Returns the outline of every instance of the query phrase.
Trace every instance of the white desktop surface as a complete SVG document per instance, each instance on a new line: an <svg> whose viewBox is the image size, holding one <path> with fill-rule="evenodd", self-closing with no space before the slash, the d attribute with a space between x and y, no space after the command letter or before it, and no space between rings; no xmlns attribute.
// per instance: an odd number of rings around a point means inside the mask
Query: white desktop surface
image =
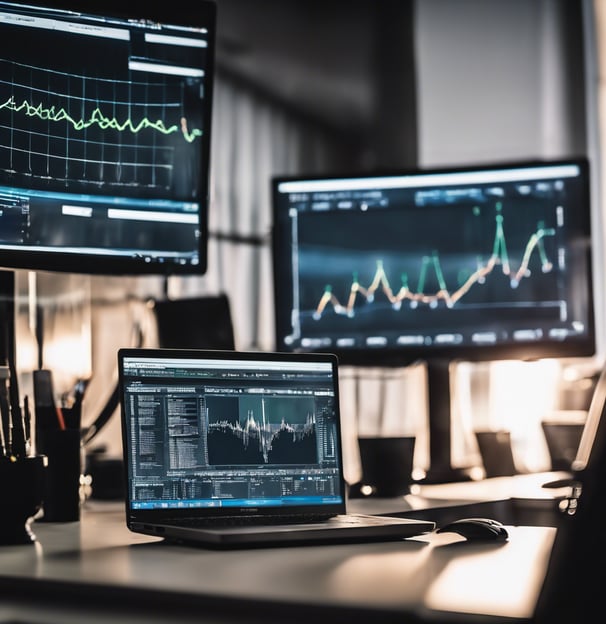
<svg viewBox="0 0 606 624"><path fill-rule="evenodd" d="M544 488L545 483L571 478L571 473L563 472L543 472L520 474L514 476L496 477L481 480L420 486L419 491L427 498L447 499L451 501L473 501L504 500L510 498L523 498L535 500L552 500L561 496L565 496L569 491L569 487L553 488Z"/></svg>
<svg viewBox="0 0 606 624"><path fill-rule="evenodd" d="M36 583L56 587L55 596L67 606L71 596L91 594L112 596L112 590L129 588L143 605L147 594L162 597L175 606L181 597L204 607L205 599L225 599L227 605L239 600L261 601L279 615L282 608L284 617L298 606L325 606L372 610L378 615L413 614L430 620L438 614L454 621L463 613L510 618L530 617L543 580L555 533L552 527L509 526L510 538L506 543L467 543L455 534L431 534L396 542L365 544L220 551L162 543L157 538L135 535L126 528L121 504L88 503L83 507L81 521L71 523L34 523L32 527L38 539L34 545L0 546L0 614L4 603L15 620L27 613L11 600L11 588L26 588L29 595L36 596ZM106 620L87 617L87 622L120 622L119 612ZM159 622L163 620L148 613L147 621ZM66 613L61 620L66 623L71 621Z"/></svg>
<svg viewBox="0 0 606 624"><path fill-rule="evenodd" d="M394 514L410 511L431 509L439 506L454 507L467 504L516 500L551 503L570 494L570 487L544 488L544 484L570 478L570 472L540 472L472 481L425 485L415 484L411 487L411 493L399 497L387 498L379 498L373 497L352 499L348 502L349 510L357 513Z"/></svg>

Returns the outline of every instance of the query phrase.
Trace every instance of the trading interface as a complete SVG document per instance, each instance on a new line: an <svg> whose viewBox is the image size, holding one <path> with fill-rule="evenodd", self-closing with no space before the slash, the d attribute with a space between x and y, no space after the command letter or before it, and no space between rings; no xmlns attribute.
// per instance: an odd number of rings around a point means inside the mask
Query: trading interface
<svg viewBox="0 0 606 624"><path fill-rule="evenodd" d="M185 379L177 385L151 370L149 379L127 382L125 389L125 406L131 444L134 452L129 470L132 495L137 507L221 507L239 505L278 505L286 499L292 504L319 504L341 500L339 462L339 431L335 413L335 398L329 376L324 372L295 373L278 369L268 373L250 369L209 372L194 368L184 368Z"/></svg>
<svg viewBox="0 0 606 624"><path fill-rule="evenodd" d="M121 250L126 255L164 250L164 240L181 240L177 260L196 264L200 197L206 195L204 165L206 71L208 34L205 29L185 28L25 6L0 3L0 242L47 251L98 248L98 254Z"/></svg>
<svg viewBox="0 0 606 624"><path fill-rule="evenodd" d="M279 300L291 302L289 311L283 311L284 345L291 349L372 348L475 346L572 339L587 331L586 246L577 219L584 196L578 170L571 167L538 172L535 179L516 179L517 171L475 174L442 176L438 182L431 176L397 180L335 180L333 185L318 182L283 184L283 235L291 240L289 281L280 282Z"/></svg>

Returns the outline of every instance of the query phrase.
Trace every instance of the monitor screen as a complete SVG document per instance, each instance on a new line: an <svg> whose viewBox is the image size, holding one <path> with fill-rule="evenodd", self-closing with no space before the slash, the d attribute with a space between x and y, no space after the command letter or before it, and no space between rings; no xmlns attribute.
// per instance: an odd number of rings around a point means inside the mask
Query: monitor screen
<svg viewBox="0 0 606 624"><path fill-rule="evenodd" d="M358 176L279 178L273 180L274 231L273 244L275 296L276 345L279 350L326 351L338 353L341 363L378 366L405 365L419 359L440 358L474 361L484 360L590 356L595 350L590 242L589 164L585 159L567 161L522 163Z"/></svg>
<svg viewBox="0 0 606 624"><path fill-rule="evenodd" d="M426 482L457 481L465 476L451 465L450 362L577 357L592 356L596 349L592 287L589 164L585 158L562 161L526 162L352 176L277 178L273 179L273 247L276 350L330 352L337 354L342 364L364 366L405 366L418 361L426 362L430 464Z"/></svg>
<svg viewBox="0 0 606 624"><path fill-rule="evenodd" d="M154 3L49 1L38 6L0 1L0 267L98 274L200 274L205 272L209 183L209 163L216 9L214 2L203 0L185 10L185 2Z"/></svg>

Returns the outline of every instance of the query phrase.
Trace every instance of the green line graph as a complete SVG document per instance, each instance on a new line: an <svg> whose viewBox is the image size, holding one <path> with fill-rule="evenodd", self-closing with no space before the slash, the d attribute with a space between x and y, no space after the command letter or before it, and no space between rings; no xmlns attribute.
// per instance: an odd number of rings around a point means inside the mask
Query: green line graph
<svg viewBox="0 0 606 624"><path fill-rule="evenodd" d="M0 127L5 130L0 147L0 170L12 176L25 176L23 183L36 179L45 185L50 180L66 184L95 185L96 189L119 189L146 193L165 192L177 189L185 196L191 196L198 181L197 165L206 132L203 126L201 99L203 91L199 81L182 79L169 75L136 75L128 72L112 74L110 67L104 69L108 75L92 75L78 70L76 62L71 71L0 59ZM49 62L54 59L49 51Z"/></svg>
<svg viewBox="0 0 606 624"><path fill-rule="evenodd" d="M19 105L12 94L4 103L0 104L0 110L5 109L18 113L22 113L27 116L55 122L67 122L77 131L85 130L92 126L96 126L103 130L109 129L120 131L129 131L134 134L138 133L145 129L155 130L165 135L170 135L180 131L185 139L189 144L202 135L202 131L196 128L189 130L186 118L182 117L179 124L173 124L168 126L160 119L153 121L146 116L136 122L129 118L121 121L114 117L108 117L98 107L94 109L88 118L76 118L68 113L63 107L58 108L54 106L44 107L42 103L35 105L24 99Z"/></svg>
<svg viewBox="0 0 606 624"><path fill-rule="evenodd" d="M495 233L491 255L485 260L481 257L476 258L476 267L455 288L449 288L444 277L438 250L420 258L421 263L415 288L411 287L408 274L404 272L400 276L400 286L397 292L393 290L381 259L376 261L376 269L368 286L363 286L359 280L358 272L354 271L346 303L342 303L335 295L331 285L327 285L313 313L313 319L319 320L328 304L332 306L336 314L354 317L357 298L362 296L369 304L374 301L376 292L381 290L394 309L400 309L403 301L409 300L412 308L424 303L434 308L442 300L448 308L454 307L474 286L484 283L489 275L499 267L502 274L509 278L510 288L517 289L522 280L531 277L529 265L534 252L539 258L541 273L545 274L553 271L553 264L548 258L545 250L544 239L555 236L556 232L555 228L546 227L543 221L538 222L536 229L528 238L517 271L512 268L507 247L503 224L502 203L496 202ZM426 292L426 284L432 272L439 287L434 292Z"/></svg>

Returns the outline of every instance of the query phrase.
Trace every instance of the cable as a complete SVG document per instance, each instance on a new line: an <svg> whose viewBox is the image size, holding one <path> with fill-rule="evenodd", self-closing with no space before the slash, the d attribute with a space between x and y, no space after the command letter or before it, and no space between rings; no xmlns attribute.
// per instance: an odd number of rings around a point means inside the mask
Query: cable
<svg viewBox="0 0 606 624"><path fill-rule="evenodd" d="M120 400L119 391L119 383L117 382L105 405L93 423L82 432L81 441L83 446L87 445L93 440L109 421L119 405ZM135 324L136 338L136 342L135 346L138 348L143 347L144 337L141 326L138 322Z"/></svg>

